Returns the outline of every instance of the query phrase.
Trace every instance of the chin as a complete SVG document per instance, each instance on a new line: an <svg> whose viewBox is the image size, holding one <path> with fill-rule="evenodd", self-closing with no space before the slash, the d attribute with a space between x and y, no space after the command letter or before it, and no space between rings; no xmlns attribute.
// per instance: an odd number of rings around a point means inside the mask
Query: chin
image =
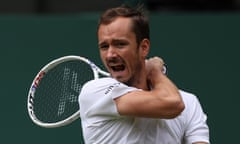
<svg viewBox="0 0 240 144"><path fill-rule="evenodd" d="M113 76L112 77L120 82L125 83L128 81L127 79L122 76L115 76L117 75Z"/></svg>

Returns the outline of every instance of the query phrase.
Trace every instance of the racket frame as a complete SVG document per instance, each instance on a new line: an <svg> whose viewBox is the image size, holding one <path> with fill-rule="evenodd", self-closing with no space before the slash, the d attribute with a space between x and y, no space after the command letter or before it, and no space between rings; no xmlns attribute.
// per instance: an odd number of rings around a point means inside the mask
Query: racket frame
<svg viewBox="0 0 240 144"><path fill-rule="evenodd" d="M99 77L99 73L102 75L106 76L110 76L110 74L102 70L91 61L90 60L86 58L81 56L70 55L68 56L64 56L56 59L52 61L43 67L38 73L35 77L32 83L28 93L27 105L28 113L32 121L36 124L42 127L49 128L54 128L63 126L68 124L74 121L79 118L80 114L80 110L79 110L69 117L63 120L53 123L46 123L39 120L36 116L34 112L34 98L35 92L37 88L40 83L41 79L43 78L45 74L47 74L50 69L52 69L59 64L63 62L74 60L79 60L89 64L93 72L94 78L94 79L98 79Z"/></svg>

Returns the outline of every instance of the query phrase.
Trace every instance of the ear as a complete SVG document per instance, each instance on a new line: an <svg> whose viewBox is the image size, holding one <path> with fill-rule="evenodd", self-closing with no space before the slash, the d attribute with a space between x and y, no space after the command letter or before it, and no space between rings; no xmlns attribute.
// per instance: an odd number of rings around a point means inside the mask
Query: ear
<svg viewBox="0 0 240 144"><path fill-rule="evenodd" d="M142 56L143 57L145 58L148 54L150 49L150 43L149 39L143 39L141 43L140 42L140 47L141 51L140 49Z"/></svg>

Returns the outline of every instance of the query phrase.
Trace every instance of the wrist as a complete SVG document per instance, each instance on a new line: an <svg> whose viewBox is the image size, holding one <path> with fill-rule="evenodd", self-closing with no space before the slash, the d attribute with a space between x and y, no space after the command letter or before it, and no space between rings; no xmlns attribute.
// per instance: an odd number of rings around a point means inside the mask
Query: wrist
<svg viewBox="0 0 240 144"><path fill-rule="evenodd" d="M160 70L153 70L150 75L151 75L149 78L149 80L153 88L157 87L157 85L161 84L162 80L165 75L162 71L163 70L158 69Z"/></svg>

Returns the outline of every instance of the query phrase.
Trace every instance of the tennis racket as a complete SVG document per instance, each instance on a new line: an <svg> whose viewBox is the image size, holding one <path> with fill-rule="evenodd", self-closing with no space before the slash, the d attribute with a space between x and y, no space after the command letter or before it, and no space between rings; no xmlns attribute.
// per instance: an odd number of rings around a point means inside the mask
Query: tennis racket
<svg viewBox="0 0 240 144"><path fill-rule="evenodd" d="M102 70L91 61L89 59L79 56L65 56L54 60L49 63L42 68L38 73L34 79L29 90L27 104L28 113L32 121L36 124L42 127L49 128L61 127L70 123L79 118L80 114L79 112L78 97L82 88L83 84L90 80L99 78L101 76L109 76L110 74Z"/></svg>

